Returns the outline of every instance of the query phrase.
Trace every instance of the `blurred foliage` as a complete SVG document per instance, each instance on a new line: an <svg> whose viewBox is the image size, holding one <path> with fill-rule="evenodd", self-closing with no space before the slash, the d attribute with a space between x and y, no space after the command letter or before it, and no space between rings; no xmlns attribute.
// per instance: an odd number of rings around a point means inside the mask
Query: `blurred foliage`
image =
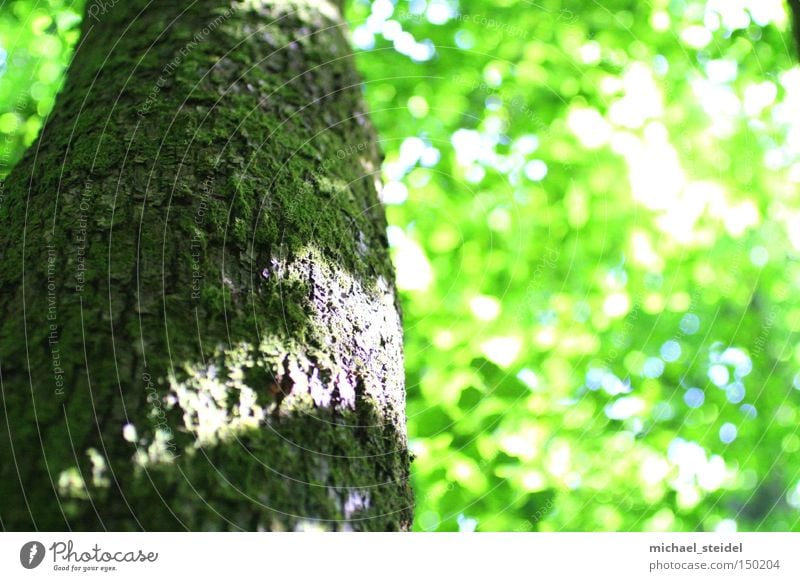
<svg viewBox="0 0 800 581"><path fill-rule="evenodd" d="M6 175L11 167L17 162L25 148L31 145L40 131L43 120L52 109L56 95L63 81L63 73L79 35L80 7L60 0L10 2L6 0L0 0L0 176Z"/></svg>
<svg viewBox="0 0 800 581"><path fill-rule="evenodd" d="M800 351L796 339L800 324L800 79L785 6L780 0L609 0L605 2L480 0L352 0L347 13L368 100L385 155L383 192L404 307L407 353L409 432L413 451L417 530L800 530ZM77 33L76 10L61 2L26 0L0 6L0 130L4 157L10 164L32 140L51 106Z"/></svg>

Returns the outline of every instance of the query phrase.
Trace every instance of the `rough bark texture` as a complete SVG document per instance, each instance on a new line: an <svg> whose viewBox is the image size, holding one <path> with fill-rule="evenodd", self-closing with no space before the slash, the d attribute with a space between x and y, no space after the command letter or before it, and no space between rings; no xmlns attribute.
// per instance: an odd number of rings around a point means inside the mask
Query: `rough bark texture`
<svg viewBox="0 0 800 581"><path fill-rule="evenodd" d="M0 212L0 373L3 405L0 415L0 517L4 529L75 530L294 530L312 527L339 530L399 530L410 526L411 508L405 435L401 326L385 232L385 218L377 197L379 158L336 5L320 2L126 0L118 3L89 1L82 37L58 103L41 136L8 179Z"/></svg>

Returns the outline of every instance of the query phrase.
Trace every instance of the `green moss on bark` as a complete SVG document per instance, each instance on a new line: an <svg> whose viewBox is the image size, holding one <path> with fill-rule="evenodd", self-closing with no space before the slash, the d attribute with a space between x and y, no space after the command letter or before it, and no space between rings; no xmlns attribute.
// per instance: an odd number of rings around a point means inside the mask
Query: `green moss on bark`
<svg viewBox="0 0 800 581"><path fill-rule="evenodd" d="M325 3L243 2L230 11L224 2L205 0L177 8L174 2L135 0L85 19L84 36L54 113L36 143L6 182L7 202L0 210L4 259L0 264L0 367L5 414L0 414L0 518L7 529L292 529L305 528L398 530L408 528L412 514L405 435L401 327L385 233L385 219L374 188L379 159L336 8ZM224 378L225 397L217 402L223 429L219 438L202 441L187 407L211 375ZM246 403L258 407L257 421L239 421L246 387Z"/></svg>

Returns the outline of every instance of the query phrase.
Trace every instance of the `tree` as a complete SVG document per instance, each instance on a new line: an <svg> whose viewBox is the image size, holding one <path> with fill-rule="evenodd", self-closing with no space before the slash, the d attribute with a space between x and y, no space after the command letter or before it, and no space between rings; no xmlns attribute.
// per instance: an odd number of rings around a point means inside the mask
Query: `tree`
<svg viewBox="0 0 800 581"><path fill-rule="evenodd" d="M792 29L796 44L796 49L800 47L800 0L786 0L792 16Z"/></svg>
<svg viewBox="0 0 800 581"><path fill-rule="evenodd" d="M323 1L269 2L89 1L82 34L55 108L39 138L5 182L0 213L0 318L0 375L3 409L0 418L0 515L4 529L139 530L297 529L301 528L398 530L410 527L411 509L405 429L401 323L378 189L379 155L342 28L341 7Z"/></svg>

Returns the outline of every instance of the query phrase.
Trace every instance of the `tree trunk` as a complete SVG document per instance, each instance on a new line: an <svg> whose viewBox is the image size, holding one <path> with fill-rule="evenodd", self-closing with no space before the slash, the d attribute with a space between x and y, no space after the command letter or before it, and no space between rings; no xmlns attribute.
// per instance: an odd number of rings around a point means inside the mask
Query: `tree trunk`
<svg viewBox="0 0 800 581"><path fill-rule="evenodd" d="M788 6L789 6L792 18L792 22L791 26L796 45L795 49L800 57L800 0L788 0Z"/></svg>
<svg viewBox="0 0 800 581"><path fill-rule="evenodd" d="M7 180L0 202L0 374L3 408L0 419L0 515L6 530L293 530L309 528L340 530L401 530L410 527L411 509L405 429L401 323L385 231L385 219L377 194L380 159L344 34L339 6L323 1L227 1L89 0L81 39L56 108L39 138Z"/></svg>

